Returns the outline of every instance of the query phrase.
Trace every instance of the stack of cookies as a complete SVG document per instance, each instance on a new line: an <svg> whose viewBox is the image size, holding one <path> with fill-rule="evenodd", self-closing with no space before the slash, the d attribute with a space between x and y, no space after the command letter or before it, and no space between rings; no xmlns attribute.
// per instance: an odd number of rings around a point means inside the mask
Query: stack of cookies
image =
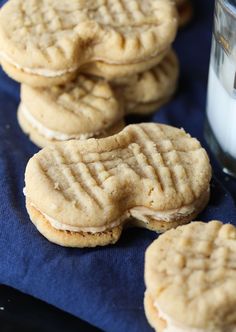
<svg viewBox="0 0 236 332"><path fill-rule="evenodd" d="M121 130L124 126L124 116L131 113L146 114L152 112L169 100L175 91L178 77L178 62L175 54L170 48L176 34L178 23L175 5L171 0L105 0L87 1L79 0L71 1L41 0L9 0L0 10L0 49L1 65L8 75L22 84L21 93L21 103L18 110L18 118L20 126L33 142L42 147L52 142L74 139L84 139L111 135Z"/></svg>
<svg viewBox="0 0 236 332"><path fill-rule="evenodd" d="M25 177L26 186L24 190L28 212L32 221L43 235L51 241L64 246L77 247L90 247L115 243L119 238L125 225L130 224L161 232L193 220L206 205L209 198L209 183L211 176L211 169L207 155L200 143L182 130L176 128L153 123L127 126L124 130L124 115L133 113L146 114L152 112L170 99L175 90L178 76L178 61L171 47L178 27L178 15L175 2L168 0L40 0L9 0L0 10L0 54L2 67L10 76L21 83L21 101L18 111L18 119L21 127L39 147L46 147L29 161Z"/></svg>

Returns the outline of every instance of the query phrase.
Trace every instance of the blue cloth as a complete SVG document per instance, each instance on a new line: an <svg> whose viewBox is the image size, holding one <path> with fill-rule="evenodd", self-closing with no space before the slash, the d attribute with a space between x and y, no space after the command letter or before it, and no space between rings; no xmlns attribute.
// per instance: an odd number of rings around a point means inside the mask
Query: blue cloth
<svg viewBox="0 0 236 332"><path fill-rule="evenodd" d="M54 305L106 331L113 332L130 332L151 331L146 321L143 308L144 280L143 282L144 255L145 249L158 236L153 232L141 229L131 229L124 231L120 241L115 245L103 248L87 249L69 249L60 247L50 243L40 235L30 221L25 208L25 202L22 190L24 183L24 172L27 161L38 150L24 135L17 124L16 111L19 100L19 85L11 80L1 70L0 75L0 224L0 283L9 285L35 297ZM181 62L181 71L180 88L173 101L147 120L153 120L185 128L189 132L203 142L203 125L205 114L205 100L211 37L213 9L213 1L196 0L195 20L185 29L180 31L175 46ZM212 194L209 206L198 219L207 221L216 218L226 222L234 222L236 212L234 202L232 198L219 181L215 178L212 183Z"/></svg>

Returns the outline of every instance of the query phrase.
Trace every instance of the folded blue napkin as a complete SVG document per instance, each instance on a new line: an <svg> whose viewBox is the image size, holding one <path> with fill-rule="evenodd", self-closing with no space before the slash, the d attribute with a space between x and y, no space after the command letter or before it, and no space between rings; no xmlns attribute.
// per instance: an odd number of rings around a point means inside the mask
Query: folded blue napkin
<svg viewBox="0 0 236 332"><path fill-rule="evenodd" d="M40 235L30 221L25 208L25 201L22 191L24 184L24 172L28 159L38 150L21 131L16 121L16 112L19 101L19 85L11 80L1 70L0 75L0 231L0 283L6 284L45 301L86 321L93 325L110 332L130 332L151 331L144 314L143 306L144 282L143 277L145 248L158 236L153 232L141 229L129 229L125 231L117 244L103 248L87 249L69 249L60 247L49 242ZM145 120L161 122L185 128L189 132L203 142L203 126L205 114L205 100L212 25L213 7L213 1L196 0L196 20L187 28L179 33L175 46L181 61L181 71L180 88L174 100L153 116ZM214 179L212 183L212 194L209 206L198 219L203 220L220 219L226 222L234 222L236 210L233 200L218 180Z"/></svg>

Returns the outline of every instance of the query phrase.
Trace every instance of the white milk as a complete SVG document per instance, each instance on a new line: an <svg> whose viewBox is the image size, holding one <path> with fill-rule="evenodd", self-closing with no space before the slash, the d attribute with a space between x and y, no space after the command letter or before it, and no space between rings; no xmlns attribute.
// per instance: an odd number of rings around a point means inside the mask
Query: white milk
<svg viewBox="0 0 236 332"><path fill-rule="evenodd" d="M236 63L226 56L224 56L223 62L220 66L219 71L219 77L217 77L215 70L213 67L213 61L211 61L209 72L208 90L207 113L208 121L212 130L213 130L215 136L222 149L236 159L236 92L234 88L235 83Z"/></svg>

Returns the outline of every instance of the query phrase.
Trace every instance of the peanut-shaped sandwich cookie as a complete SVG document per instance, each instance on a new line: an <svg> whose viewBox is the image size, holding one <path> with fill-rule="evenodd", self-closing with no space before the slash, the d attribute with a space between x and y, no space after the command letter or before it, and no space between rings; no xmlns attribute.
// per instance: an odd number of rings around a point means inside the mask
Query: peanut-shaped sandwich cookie
<svg viewBox="0 0 236 332"><path fill-rule="evenodd" d="M124 125L123 116L124 118L123 106L118 100L110 85L103 80L79 75L76 79L66 84L49 88L33 88L23 84L21 87L21 103L18 110L18 120L21 127L25 133L29 135L31 140L38 146L43 147L53 142L74 139L86 139L92 137L104 137L115 133L123 129Z"/></svg>
<svg viewBox="0 0 236 332"><path fill-rule="evenodd" d="M212 221L208 223L196 222L173 229L162 235L149 246L145 255L145 281L147 289L145 295L144 303L146 315L151 326L159 332L234 332L236 328L236 262L236 228L232 225L222 223L218 221Z"/></svg>
<svg viewBox="0 0 236 332"><path fill-rule="evenodd" d="M112 71L114 66L121 67L121 71L127 74L126 70L129 65L134 66L136 71L140 63L140 70L145 70L144 65L146 61L154 65L153 60L157 58L155 64L160 61L174 39L177 31L177 12L174 3L170 0L70 0L9 0L2 8L0 12L0 47L1 63L4 69L11 77L20 82L33 86L49 86L64 83L74 77L83 66L99 61L112 66ZM126 67L123 71L122 66Z"/></svg>
<svg viewBox="0 0 236 332"><path fill-rule="evenodd" d="M115 243L120 237L123 227L129 221L130 217L134 218L133 224L158 232L162 232L166 230L191 221L207 204L209 196L209 183L211 176L211 169L206 151L201 147L200 143L182 130L169 126L151 123L128 126L118 134L105 138L83 141L73 140L52 145L45 148L31 158L27 166L25 176L25 192L27 209L31 219L41 233L52 242L65 246L78 247L90 247Z"/></svg>

